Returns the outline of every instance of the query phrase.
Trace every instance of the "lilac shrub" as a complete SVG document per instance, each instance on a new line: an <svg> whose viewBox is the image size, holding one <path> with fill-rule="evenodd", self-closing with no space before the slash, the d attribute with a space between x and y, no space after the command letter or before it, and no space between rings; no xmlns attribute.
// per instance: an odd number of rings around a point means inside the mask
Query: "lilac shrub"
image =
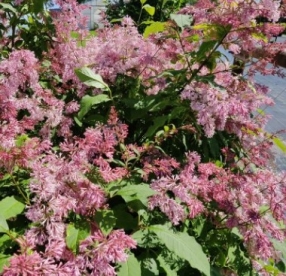
<svg viewBox="0 0 286 276"><path fill-rule="evenodd" d="M268 118L261 108L274 104L266 87L254 82L255 73L285 77L282 70L273 63L277 54L285 47L285 43L272 42L272 38L283 31L285 26L278 23L281 8L279 1L213 1L201 0L180 10L166 22L145 22L147 26L143 35L138 32L138 26L127 16L118 24L112 24L103 18L104 27L91 33L81 28L86 22L80 13L85 7L72 0L58 0L61 12L51 17L32 3L3 1L0 15L2 30L0 60L0 178L0 270L3 276L30 275L229 275L284 275L286 263L282 245L285 240L286 174L270 167L273 142L285 150L284 144L273 134L263 130ZM24 23L16 17L25 11L37 18L42 18L46 25L37 25L40 32L47 32L48 41L42 41L43 48L32 49L24 34L28 31L15 27ZM236 65L231 63L224 57L222 48L237 55L247 53L247 71L242 74L235 73ZM271 23L257 23L257 17L266 17ZM263 56L257 57L257 51L263 48ZM7 33L10 26L14 30L12 36ZM15 21L8 21L9 16L15 16Z"/></svg>

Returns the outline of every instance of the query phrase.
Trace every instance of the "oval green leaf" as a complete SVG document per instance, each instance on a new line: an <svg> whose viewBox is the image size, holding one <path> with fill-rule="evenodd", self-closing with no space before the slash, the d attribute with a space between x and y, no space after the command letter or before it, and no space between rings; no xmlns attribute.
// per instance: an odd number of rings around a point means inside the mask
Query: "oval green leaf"
<svg viewBox="0 0 286 276"><path fill-rule="evenodd" d="M92 106L105 102L110 101L110 99L107 95L103 94L98 94L100 95L92 96L86 95L81 99L80 106L80 110L77 117L77 118L80 122L82 119L88 112L92 107Z"/></svg>
<svg viewBox="0 0 286 276"><path fill-rule="evenodd" d="M109 89L108 85L104 82L102 78L99 74L95 74L91 69L87 67L82 67L84 68L76 69L75 72L76 74L80 80L81 81L88 86L89 86L101 89Z"/></svg>
<svg viewBox="0 0 286 276"><path fill-rule="evenodd" d="M14 196L10 196L12 197L7 197L0 201L0 215L2 215L5 219L9 219L10 218L15 217L19 214L21 214L25 207L25 205L21 202L17 200Z"/></svg>
<svg viewBox="0 0 286 276"><path fill-rule="evenodd" d="M121 264L121 265L117 274L119 276L141 276L141 269L140 264L133 254L131 254L126 262Z"/></svg>
<svg viewBox="0 0 286 276"><path fill-rule="evenodd" d="M155 7L152 6L148 4L144 5L143 7L141 7L147 11L149 15L153 16L155 13Z"/></svg>
<svg viewBox="0 0 286 276"><path fill-rule="evenodd" d="M208 260L200 245L197 242L194 237L189 236L187 233L183 233L181 232L175 233L167 227L163 225L154 225L150 227L149 226L149 230L155 233L159 239L170 251L175 253L176 255L185 260L188 261L191 266L192 267L197 269L206 275L206 276L210 276L210 265Z"/></svg>
<svg viewBox="0 0 286 276"><path fill-rule="evenodd" d="M72 252L76 253L77 251L79 236L79 229L75 228L75 226L71 224L69 224L66 229L66 242L67 246Z"/></svg>
<svg viewBox="0 0 286 276"><path fill-rule="evenodd" d="M9 227L5 218L0 214L0 233L5 233L9 231Z"/></svg>

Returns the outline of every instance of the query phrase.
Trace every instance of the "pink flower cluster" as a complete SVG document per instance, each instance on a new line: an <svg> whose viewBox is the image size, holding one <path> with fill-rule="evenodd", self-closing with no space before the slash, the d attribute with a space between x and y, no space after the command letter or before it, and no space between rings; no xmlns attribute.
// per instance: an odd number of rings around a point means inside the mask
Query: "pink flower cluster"
<svg viewBox="0 0 286 276"><path fill-rule="evenodd" d="M201 215L211 219L217 227L238 228L251 257L265 260L278 254L273 248L271 238L285 240L285 232L279 228L278 221L286 222L285 208L286 200L286 177L285 173L277 174L265 168L268 161L271 144L268 136L261 131L268 117L255 113L260 106L272 104L272 100L266 96L268 90L252 80L233 75L231 64L216 57L214 68L195 58L199 51L205 36L220 41L222 46L238 54L245 51L253 52L257 44L265 48L265 57L251 65L248 74L258 71L264 74L279 74L279 70L274 66L269 69L264 67L284 45L277 43L270 44L265 41L282 30L270 25L258 26L252 21L259 16L264 16L274 21L279 17L278 1L227 1L221 0L218 7L213 1L203 0L183 9L181 13L192 14L197 28L190 27L175 35L170 25L164 32L145 38L139 33L130 18L125 18L120 25L108 25L98 31L97 36L91 37L83 29L86 20L81 17L82 7L73 0L58 0L63 10L54 20L56 31L53 47L44 57L51 61L51 68L45 69L30 50L15 50L5 59L0 62L0 159L1 174L11 174L16 166L25 169L29 175L29 190L31 194L31 202L27 202L26 217L32 222L25 234L17 239L21 250L11 258L10 265L4 269L3 276L30 275L116 275L114 263L127 261L126 250L136 248L136 242L121 229L112 230L108 235L104 235L91 219L98 210L108 209L108 197L103 187L111 182L127 178L135 171L134 166L140 167L142 180L151 182L150 187L157 193L149 199L149 210L159 208L174 225ZM179 81L168 69L186 72L186 82L181 89L175 91L178 95L178 102L187 100L197 128L202 128L202 135L210 139L220 130L237 137L243 152L235 155L228 147L223 150L228 168L219 167L210 162L202 164L200 155L195 152L187 153L184 161L176 159L151 146L132 144L124 145L128 134L128 125L120 121L115 107L111 108L107 122L86 128L82 135L76 136L73 131L74 116L80 109L79 101L86 91L97 94L102 92L97 90L91 92L76 76L75 70L86 65L102 77L106 83L113 86L118 75L122 74L139 79L146 94L158 94L168 88L171 82ZM91 227L90 235L79 242L78 251L76 255L66 244L67 227L71 215L84 217ZM50 90L39 81L42 73L47 73L52 86L54 80L52 75L56 73L61 81ZM212 25L226 26L223 37ZM206 58L219 50L215 48L205 52ZM188 122L188 129L195 133L195 127ZM252 30L260 32L261 36L254 36ZM54 137L63 142L54 145ZM214 203L218 206L215 211L210 205ZM40 135L35 139L34 132Z"/></svg>
<svg viewBox="0 0 286 276"><path fill-rule="evenodd" d="M244 238L245 243L248 248L249 252L253 257L265 260L271 257L277 257L270 238L274 238L281 241L285 239L285 232L279 225L278 221L286 223L286 215L283 210L285 201L286 179L286 173L276 174L269 170L245 171L241 174L237 174L233 173L229 170L218 167L212 163L201 163L198 153L189 153L187 156L187 163L182 169L178 175L166 176L153 181L151 187L159 193L151 198L149 203L151 209L158 207L163 211L175 225L184 220L188 217L193 218L201 214L207 217L212 217L217 227L227 227L232 228L237 227ZM218 209L213 213L210 208L210 204L218 204ZM169 197L171 191L174 197Z"/></svg>
<svg viewBox="0 0 286 276"><path fill-rule="evenodd" d="M81 242L79 246L79 254L76 256L67 249L64 241L53 239L49 239L45 251L42 255L35 251L33 252L34 247L26 240L19 241L24 252L20 255L15 255L11 258L9 268L4 270L3 276L34 275L36 276L45 275L73 276L90 275L96 276L101 275L112 276L116 275L114 267L110 265L111 263L122 262L126 261L127 255L125 252L125 248L136 248L136 242L120 230L114 230L106 237L99 232L95 232L90 236ZM26 235L30 238L31 238L31 235Z"/></svg>
<svg viewBox="0 0 286 276"><path fill-rule="evenodd" d="M127 255L123 252L127 249L135 247L135 242L121 230L115 230L106 237L94 226L91 235L85 240L81 241L79 254L75 255L68 249L65 240L68 217L72 213L91 218L100 208L105 208L106 201L105 194L100 185L95 184L87 179L86 174L92 172L93 167L92 163L96 164L103 179L107 182L119 179L126 174L126 170L122 168L111 168L109 164L114 152L114 148L120 139L124 139L127 133L126 126L120 127L115 110L111 112L109 123L115 123L110 127L108 125L86 130L85 137L73 144L65 142L61 145L62 155L52 151L49 145L44 148L45 154L39 156L39 149L34 149L33 154L21 156L13 154L13 165L7 166L7 170L19 163L22 159L26 161L25 166L31 170L30 190L34 195L33 200L26 213L27 218L35 225L24 234L23 241L19 241L22 251L20 255L14 255L11 260L11 265L5 270L4 275L18 275L18 270L27 273L32 270L35 275L45 275L49 273L53 275L81 275L86 272L90 275L115 275L114 267L110 263L126 261ZM19 149L19 154L24 153L27 146L35 147L37 140L28 140L24 147ZM37 246L45 246L44 252L37 253ZM69 158L66 153L70 154Z"/></svg>

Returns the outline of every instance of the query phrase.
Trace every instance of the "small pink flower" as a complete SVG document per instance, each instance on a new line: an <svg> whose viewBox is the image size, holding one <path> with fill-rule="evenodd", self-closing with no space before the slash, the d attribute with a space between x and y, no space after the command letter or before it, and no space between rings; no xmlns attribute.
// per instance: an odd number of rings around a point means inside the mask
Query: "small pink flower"
<svg viewBox="0 0 286 276"><path fill-rule="evenodd" d="M228 50L229 48L229 51L233 52L235 54L239 54L241 50L240 46L236 44L231 43L231 45L230 43Z"/></svg>

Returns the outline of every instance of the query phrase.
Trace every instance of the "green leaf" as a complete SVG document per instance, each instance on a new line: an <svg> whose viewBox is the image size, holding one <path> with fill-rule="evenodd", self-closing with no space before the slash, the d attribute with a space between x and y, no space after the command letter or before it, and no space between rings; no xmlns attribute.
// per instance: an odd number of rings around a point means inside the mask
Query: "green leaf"
<svg viewBox="0 0 286 276"><path fill-rule="evenodd" d="M76 253L78 248L79 236L79 229L75 228L76 227L72 224L69 224L66 229L66 238L65 240L68 248L74 253Z"/></svg>
<svg viewBox="0 0 286 276"><path fill-rule="evenodd" d="M0 247L2 251L4 247L5 250L5 243L9 243L11 242L11 238L7 235L2 235L0 238Z"/></svg>
<svg viewBox="0 0 286 276"><path fill-rule="evenodd" d="M142 6L143 5L148 1L146 0L140 0Z"/></svg>
<svg viewBox="0 0 286 276"><path fill-rule="evenodd" d="M15 14L17 14L17 11L12 5L4 3L0 3L0 7L1 6L6 10L13 12Z"/></svg>
<svg viewBox="0 0 286 276"><path fill-rule="evenodd" d="M148 233L149 232L145 229L140 229L142 230L139 230L132 234L132 237L135 241L136 239L137 245L144 247L145 242L146 244L146 240Z"/></svg>
<svg viewBox="0 0 286 276"><path fill-rule="evenodd" d="M286 144L283 142L285 141L283 141L277 137L274 137L272 140L275 145L284 153L286 153Z"/></svg>
<svg viewBox="0 0 286 276"><path fill-rule="evenodd" d="M80 219L80 218L76 220L74 224L72 223L67 226L66 231L66 236L65 240L68 248L72 250L72 252L76 253L78 250L79 242L83 240L88 236L90 235L90 224L83 219Z"/></svg>
<svg viewBox="0 0 286 276"><path fill-rule="evenodd" d="M213 158L216 159L218 159L220 156L220 148L217 140L216 137L213 137L208 139L209 148Z"/></svg>
<svg viewBox="0 0 286 276"><path fill-rule="evenodd" d="M220 269L216 267L211 267L211 276L222 276L220 272Z"/></svg>
<svg viewBox="0 0 286 276"><path fill-rule="evenodd" d="M170 18L175 21L178 26L183 29L185 27L191 26L193 20L192 16L188 15L180 14L172 14L171 13Z"/></svg>
<svg viewBox="0 0 286 276"><path fill-rule="evenodd" d="M96 222L98 223L100 229L105 236L107 236L113 229L116 223L116 219L113 213L113 211L109 210L99 210L98 212L97 210L95 217L94 217Z"/></svg>
<svg viewBox="0 0 286 276"><path fill-rule="evenodd" d="M212 28L213 25L212 24L204 23L200 23L202 24L197 24L192 27L192 29L197 30L207 30L211 28Z"/></svg>
<svg viewBox="0 0 286 276"><path fill-rule="evenodd" d="M237 273L237 275L252 275L248 272L252 271L252 268L251 263L249 259L246 255L246 253L241 247L241 239L236 240L239 237L234 234L233 233L231 239L233 242L231 243L233 244L228 247L227 256L227 260L228 266L231 266ZM221 241L222 240L218 241L221 242ZM214 276L216 276L215 273Z"/></svg>
<svg viewBox="0 0 286 276"><path fill-rule="evenodd" d="M194 237L189 236L187 233L175 233L167 227L163 225L154 225L149 227L149 230L155 233L159 239L170 251L175 253L179 257L188 261L191 267L195 268L204 273L205 275L210 276L210 265L208 260L200 245L197 242Z"/></svg>
<svg viewBox="0 0 286 276"><path fill-rule="evenodd" d="M154 124L150 126L147 131L145 135L144 136L148 138L152 137L158 129L159 128L163 126L164 126L164 125L168 119L168 116L166 115L162 116L160 116L154 119L153 123Z"/></svg>
<svg viewBox="0 0 286 276"><path fill-rule="evenodd" d="M144 5L143 7L141 7L147 11L149 15L153 16L155 13L155 7L152 6L148 4Z"/></svg>
<svg viewBox="0 0 286 276"><path fill-rule="evenodd" d="M0 214L0 233L5 233L9 231L9 227L5 218Z"/></svg>
<svg viewBox="0 0 286 276"><path fill-rule="evenodd" d="M16 139L15 143L17 147L19 147L23 146L28 139L29 138L27 134L23 134L19 136L16 138Z"/></svg>
<svg viewBox="0 0 286 276"><path fill-rule="evenodd" d="M201 44L200 48L197 53L197 58L199 61L206 58L207 53L209 53L214 47L217 43L217 41L213 40L209 41L205 41Z"/></svg>
<svg viewBox="0 0 286 276"><path fill-rule="evenodd" d="M165 23L163 22L154 22L152 23L148 26L145 28L143 35L146 38L150 36L150 35L156 33L161 32L165 30Z"/></svg>
<svg viewBox="0 0 286 276"><path fill-rule="evenodd" d="M254 39L259 40L261 40L265 42L266 43L268 43L268 39L267 36L262 33L252 33L251 35Z"/></svg>
<svg viewBox="0 0 286 276"><path fill-rule="evenodd" d="M122 263L117 274L119 276L141 276L141 269L140 264L133 254L130 254L128 260L124 263Z"/></svg>
<svg viewBox="0 0 286 276"><path fill-rule="evenodd" d="M159 271L157 263L155 259L151 257L150 257L148 252L145 252L138 257L138 258L140 262L141 267L142 275L147 276L152 276L159 275Z"/></svg>
<svg viewBox="0 0 286 276"><path fill-rule="evenodd" d="M99 74L95 74L91 69L87 67L82 67L84 68L76 69L75 72L76 74L80 80L81 81L88 86L89 86L101 89L105 89L109 90L109 89L108 85L104 82L102 78Z"/></svg>
<svg viewBox="0 0 286 276"><path fill-rule="evenodd" d="M172 269L169 264L170 263L167 263L164 257L162 256L164 255L159 255L157 258L158 261L160 265L164 270L165 271L167 276L177 276L177 272L173 270Z"/></svg>
<svg viewBox="0 0 286 276"><path fill-rule="evenodd" d="M44 7L44 0L35 0L37 1L33 1L33 12L36 14L41 13L39 12L43 11Z"/></svg>
<svg viewBox="0 0 286 276"><path fill-rule="evenodd" d="M138 219L137 218L132 216L128 211L128 206L125 204L118 204L120 205L116 205L114 209L113 208L114 215L116 219L116 223L115 227L121 229L119 228L123 228L125 230L132 230L136 227L138 223Z"/></svg>
<svg viewBox="0 0 286 276"><path fill-rule="evenodd" d="M101 103L110 101L110 99L107 95L103 94L98 94L100 95L92 96L86 95L81 99L80 106L80 110L77 117L77 118L80 122L82 119L88 112L91 108L93 106Z"/></svg>
<svg viewBox="0 0 286 276"><path fill-rule="evenodd" d="M146 207L148 202L148 197L149 197L155 194L155 191L151 189L149 185L147 184L140 184L136 185L131 185L124 187L117 192L116 194L122 196L123 198L127 203L136 200L140 200Z"/></svg>
<svg viewBox="0 0 286 276"><path fill-rule="evenodd" d="M12 256L8 255L5 255L0 253L0 275L3 271L3 269L5 265L8 266L9 261Z"/></svg>
<svg viewBox="0 0 286 276"><path fill-rule="evenodd" d="M277 251L281 253L281 258L280 256L281 261L283 261L285 265L286 263L286 243L285 241L283 242L278 241L274 239L272 239L272 243L274 247Z"/></svg>
<svg viewBox="0 0 286 276"><path fill-rule="evenodd" d="M74 116L74 119L76 123L79 127L82 127L83 123L76 117L78 116Z"/></svg>
<svg viewBox="0 0 286 276"><path fill-rule="evenodd" d="M14 217L15 217L19 214L21 214L25 207L25 205L21 202L17 200L14 196L10 196L12 197L7 197L0 201L0 215L2 215L4 219L8 219Z"/></svg>

